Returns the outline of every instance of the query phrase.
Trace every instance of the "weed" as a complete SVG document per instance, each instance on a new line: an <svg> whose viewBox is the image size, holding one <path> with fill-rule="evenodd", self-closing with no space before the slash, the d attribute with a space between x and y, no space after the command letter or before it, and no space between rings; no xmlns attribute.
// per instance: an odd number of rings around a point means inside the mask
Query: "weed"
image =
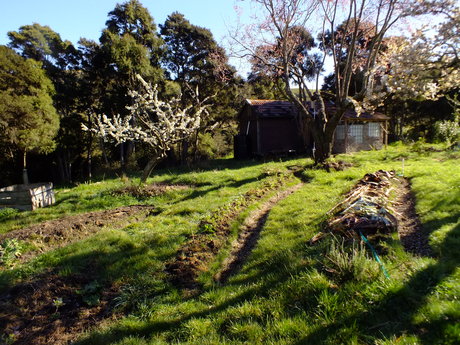
<svg viewBox="0 0 460 345"><path fill-rule="evenodd" d="M16 337L14 333L10 333L8 334L0 335L0 345L11 345L15 343L16 341Z"/></svg>
<svg viewBox="0 0 460 345"><path fill-rule="evenodd" d="M3 208L1 209L0 210L0 222L5 221L5 220L14 218L20 211L18 209L8 208Z"/></svg>
<svg viewBox="0 0 460 345"><path fill-rule="evenodd" d="M56 309L56 313L58 312L59 308L65 305L65 304L62 298L55 298L57 299L53 299L53 305Z"/></svg>
<svg viewBox="0 0 460 345"><path fill-rule="evenodd" d="M21 257L23 248L24 247L22 243L16 239L5 239L0 245L0 267L3 266L10 268L12 268L19 257Z"/></svg>
<svg viewBox="0 0 460 345"><path fill-rule="evenodd" d="M162 284L155 281L152 281L146 277L138 277L138 278L122 286L119 294L114 300L115 309L129 311L140 311L144 318L149 316L146 309L146 305L149 305L149 300L154 300L156 296L163 287Z"/></svg>
<svg viewBox="0 0 460 345"><path fill-rule="evenodd" d="M97 281L92 281L84 286L83 289L77 290L76 293L80 295L81 295L83 301L86 305L91 307L94 306L98 305L100 302L100 291L102 287L102 285Z"/></svg>

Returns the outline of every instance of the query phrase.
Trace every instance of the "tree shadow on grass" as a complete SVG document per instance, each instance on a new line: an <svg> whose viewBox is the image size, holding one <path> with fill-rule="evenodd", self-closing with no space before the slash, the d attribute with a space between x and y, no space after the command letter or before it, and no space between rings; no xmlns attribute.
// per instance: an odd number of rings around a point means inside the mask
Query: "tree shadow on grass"
<svg viewBox="0 0 460 345"><path fill-rule="evenodd" d="M331 343L338 330L344 327L352 327L356 325L359 329L360 335L364 337L368 336L374 339L389 339L393 337L399 337L405 334L413 334L419 337L422 343L427 345L436 344L446 344L444 337L449 335L444 334L443 331L457 324L460 320L447 316L443 319L418 325L412 320L419 310L426 305L430 295L442 281L452 275L457 268L459 263L458 254L451 250L443 250L445 246L450 246L452 241L460 245L460 223L448 233L439 249L443 255L437 263L430 265L413 275L407 283L399 291L390 292L379 302L374 306L369 306L365 313L357 313L320 328L295 343L296 345L309 344ZM456 340L452 344L460 340L460 334L456 334Z"/></svg>
<svg viewBox="0 0 460 345"><path fill-rule="evenodd" d="M120 279L133 278L140 272L156 273L150 268L151 262L146 258L151 248L160 245L169 245L154 238L139 244L112 237L108 239L109 245L103 248L74 253L72 248L61 249L67 251L56 260L46 255L37 258L35 272L28 272L28 266L25 271L18 270L13 274L1 274L0 281L6 285L0 293L0 334L13 336L16 344L29 344L66 343L76 338L83 331L98 324L118 311L113 307L116 296L120 294ZM46 269L40 270L41 260L46 262L51 259L52 265L45 264ZM14 283L16 276L22 276L22 282ZM158 272L160 276L156 281L161 281L161 267ZM158 290L158 294L166 292ZM26 278L33 273L32 277Z"/></svg>
<svg viewBox="0 0 460 345"><path fill-rule="evenodd" d="M228 180L221 184L205 189L198 190L194 190L189 194L184 197L177 202L179 202L196 199L197 198L202 197L206 195L211 192L221 189L223 187L238 188L246 184L252 183L262 179L266 176L260 175L258 176L240 180L236 180L232 179Z"/></svg>
<svg viewBox="0 0 460 345"><path fill-rule="evenodd" d="M166 321L144 322L140 322L127 326L123 325L119 325L103 331L89 335L88 337L77 342L74 344L83 345L93 344L104 345L108 345L126 338L134 337L147 338L165 332L175 330L188 321L195 318L203 318L212 316L231 307L237 306L246 301L251 300L255 297L268 297L270 292L291 276L291 272L285 270L279 274L275 274L270 270L265 270L256 275L240 281L233 285L245 285L253 281L261 281L263 276L263 284L258 284L253 287L247 289L243 292L235 295L224 302L199 311L193 311L171 320Z"/></svg>

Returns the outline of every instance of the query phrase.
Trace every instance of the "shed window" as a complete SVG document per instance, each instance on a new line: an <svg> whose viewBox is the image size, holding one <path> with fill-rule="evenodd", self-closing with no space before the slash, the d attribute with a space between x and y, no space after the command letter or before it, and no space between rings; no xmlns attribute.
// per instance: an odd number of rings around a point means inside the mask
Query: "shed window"
<svg viewBox="0 0 460 345"><path fill-rule="evenodd" d="M343 125L338 125L336 129L336 140L344 140L345 138L345 126Z"/></svg>
<svg viewBox="0 0 460 345"><path fill-rule="evenodd" d="M354 138L355 142L358 143L363 143L363 125L361 124L354 124L349 126L349 136L353 138Z"/></svg>
<svg viewBox="0 0 460 345"><path fill-rule="evenodd" d="M379 138L381 135L381 127L379 123L369 123L368 126L368 136L370 137Z"/></svg>

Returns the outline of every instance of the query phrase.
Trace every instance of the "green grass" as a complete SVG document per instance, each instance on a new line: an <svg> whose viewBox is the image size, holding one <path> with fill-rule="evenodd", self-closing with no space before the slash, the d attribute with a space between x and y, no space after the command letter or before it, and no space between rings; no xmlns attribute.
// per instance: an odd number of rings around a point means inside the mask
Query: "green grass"
<svg viewBox="0 0 460 345"><path fill-rule="evenodd" d="M311 164L311 160L301 159L267 163L224 160L209 163L196 170L159 171L149 182L166 182L195 185L191 189L176 191L140 201L128 196L112 196L110 191L123 185L121 180L109 180L57 191L57 205L37 212L17 213L5 210L0 216L0 232L6 232L33 223L70 214L142 203L156 205L163 212L121 229L106 228L84 240L41 255L29 262L0 272L0 283L3 288L52 268L64 275L87 272L89 266L98 273L97 279L103 286L116 284L121 290L114 303L122 316L116 321L107 322L82 337L78 344L428 344L455 344L460 342L460 251L460 154L451 152L432 152L419 145L413 146L394 145L384 150L335 157L354 163L355 167L339 172L306 169L303 174L308 182L300 190L283 200L272 209L257 245L239 272L223 286L213 282L212 277L229 251L230 242L210 264L210 270L199 278L204 290L197 296L188 296L168 282L164 267L190 235L197 231L200 220L261 183L269 175L277 171L286 172L289 166ZM421 258L405 252L395 234L384 243L389 253L381 258L391 276L387 280L365 246L356 245L352 248L331 236L313 246L308 245L308 240L321 230L325 215L364 174L379 169L393 169L411 179L412 186L417 199L417 209L436 256L432 258ZM234 221L229 239L236 238L238 226L257 204L253 204Z"/></svg>

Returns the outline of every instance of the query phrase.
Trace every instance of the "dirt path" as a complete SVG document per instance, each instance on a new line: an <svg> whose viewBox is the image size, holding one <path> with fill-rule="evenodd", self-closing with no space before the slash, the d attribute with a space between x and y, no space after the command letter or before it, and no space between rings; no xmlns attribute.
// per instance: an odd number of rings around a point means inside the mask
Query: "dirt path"
<svg viewBox="0 0 460 345"><path fill-rule="evenodd" d="M27 253L21 257L21 261L25 261L37 254L75 242L92 234L98 231L103 227L107 225L118 227L125 225L128 220L140 220L150 215L155 210L155 206L143 205L131 205L109 210L99 211L80 214L65 217L36 224L26 228L16 230L0 235L0 242L6 239L16 239L27 242L33 245L37 249Z"/></svg>
<svg viewBox="0 0 460 345"><path fill-rule="evenodd" d="M398 221L398 233L400 240L406 251L419 256L432 256L432 251L429 245L428 236L424 231L420 220L415 209L415 197L411 190L411 188L409 180L405 178L400 178L401 185L397 192L397 198L394 204L395 215Z"/></svg>
<svg viewBox="0 0 460 345"><path fill-rule="evenodd" d="M292 175L281 175L265 181L257 187L248 191L243 195L229 203L213 211L200 222L198 232L190 236L189 240L180 247L174 259L167 263L165 269L169 276L169 280L175 285L183 289L186 294L192 295L198 293L201 285L197 282L197 278L200 273L208 270L208 264L215 256L226 242L230 233L230 226L237 216L251 204L263 198L268 194L279 189L292 179Z"/></svg>
<svg viewBox="0 0 460 345"><path fill-rule="evenodd" d="M214 280L221 283L225 283L231 275L233 275L238 272L242 265L246 260L255 246L259 238L260 233L266 221L271 210L277 203L296 191L304 184L300 183L292 187L279 193L272 197L259 208L251 213L246 219L240 229L239 237L232 243L232 249L230 255L223 263L223 268L215 275Z"/></svg>

